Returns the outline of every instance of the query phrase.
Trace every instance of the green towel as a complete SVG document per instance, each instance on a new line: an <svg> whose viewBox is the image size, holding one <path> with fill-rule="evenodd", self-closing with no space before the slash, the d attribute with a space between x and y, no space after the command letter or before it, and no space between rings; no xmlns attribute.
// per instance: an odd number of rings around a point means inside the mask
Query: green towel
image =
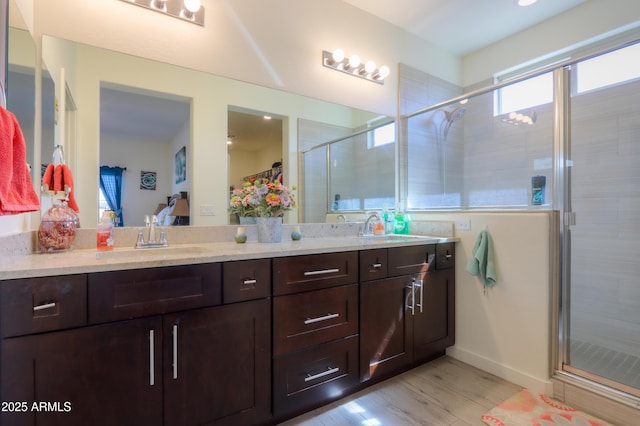
<svg viewBox="0 0 640 426"><path fill-rule="evenodd" d="M494 264L493 246L491 236L487 230L482 230L478 236L472 252L472 256L467 263L467 271L471 274L475 276L479 275L483 282L485 288L494 286L496 283L496 276Z"/></svg>

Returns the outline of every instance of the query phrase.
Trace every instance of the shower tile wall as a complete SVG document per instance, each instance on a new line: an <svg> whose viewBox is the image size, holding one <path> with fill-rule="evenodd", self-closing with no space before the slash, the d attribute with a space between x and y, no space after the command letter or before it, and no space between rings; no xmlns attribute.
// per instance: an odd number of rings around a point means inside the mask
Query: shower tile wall
<svg viewBox="0 0 640 426"><path fill-rule="evenodd" d="M340 195L339 210L363 210L378 209L382 207L381 200L386 200L387 207L392 208L395 188L395 145L391 144L369 149L367 134L363 134L331 144L331 166L330 199L327 201L326 148L322 147L304 153L304 190L303 215L305 222L324 222L328 203L333 203L336 193ZM346 129L301 119L299 126L303 131L299 129L299 146L310 147L351 134L360 129Z"/></svg>
<svg viewBox="0 0 640 426"><path fill-rule="evenodd" d="M439 164L438 143L436 132L445 115L441 112L413 118L399 124L401 136L398 147L399 161L399 190L401 199L407 199L408 194L413 194L409 199L409 207L414 207L422 203L429 203L434 197L438 197L437 204L441 202L442 187ZM404 115L447 100L462 94L462 88L400 63L399 72L399 114ZM447 144L442 144L442 149L446 149L448 186L448 193L460 193L462 173L461 138L462 132L452 128Z"/></svg>
<svg viewBox="0 0 640 426"><path fill-rule="evenodd" d="M300 203L301 216L306 223L319 223L324 222L328 204L327 195L327 181L325 148L321 148L301 154L304 158L304 181L301 186L305 192L300 194ZM329 141L352 134L353 129L304 119L298 119L298 152L302 152Z"/></svg>
<svg viewBox="0 0 640 426"><path fill-rule="evenodd" d="M546 189L545 204L549 205L552 201L551 190L554 184L552 163L553 153L553 136L552 105L548 104L535 107L526 111L535 111L537 118L535 124L517 126L501 121L501 117L494 116L494 94L492 92L469 99L464 120L464 197L461 205L472 207L516 207L527 208L531 207L531 177L537 175L544 175L546 179Z"/></svg>
<svg viewBox="0 0 640 426"><path fill-rule="evenodd" d="M417 208L515 207L529 208L531 196L531 176L546 175L546 204L551 203L553 142L552 113L552 104L536 107L537 121L533 126L516 126L502 122L499 117L494 116L494 96L492 92L469 99L464 106L466 113L457 121L452 123L445 139L441 130L445 114L439 110L410 118L403 129L406 133L407 145L400 145L401 175L405 166L406 170L407 192L410 206ZM401 99L408 98L406 102L401 102L401 110L412 108L417 109L445 101L461 94L461 89L428 75L404 66L401 70ZM451 111L462 106L451 104L440 109ZM440 170L440 162L444 164L444 180Z"/></svg>

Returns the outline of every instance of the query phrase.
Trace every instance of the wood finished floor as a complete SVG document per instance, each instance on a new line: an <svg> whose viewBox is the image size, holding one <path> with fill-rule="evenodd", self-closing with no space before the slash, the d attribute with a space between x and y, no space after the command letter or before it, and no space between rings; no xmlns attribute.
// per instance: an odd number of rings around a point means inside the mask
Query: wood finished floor
<svg viewBox="0 0 640 426"><path fill-rule="evenodd" d="M480 417L492 408L523 388L488 373L449 357L445 356L431 362L325 406L280 424L287 426L299 425L310 426L363 425L368 426L427 425L431 426L450 425L460 426L467 425L484 425Z"/></svg>

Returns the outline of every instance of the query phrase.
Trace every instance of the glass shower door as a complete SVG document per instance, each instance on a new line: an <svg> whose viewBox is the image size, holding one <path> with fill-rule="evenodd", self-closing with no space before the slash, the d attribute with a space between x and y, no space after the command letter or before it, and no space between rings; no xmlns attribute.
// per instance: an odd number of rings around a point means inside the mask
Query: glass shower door
<svg viewBox="0 0 640 426"><path fill-rule="evenodd" d="M570 277L567 289L566 345L565 370L635 395L640 396L640 102L640 81L637 80L573 94L571 100L571 157L571 203L576 222L570 229ZM573 77L580 81L580 62Z"/></svg>

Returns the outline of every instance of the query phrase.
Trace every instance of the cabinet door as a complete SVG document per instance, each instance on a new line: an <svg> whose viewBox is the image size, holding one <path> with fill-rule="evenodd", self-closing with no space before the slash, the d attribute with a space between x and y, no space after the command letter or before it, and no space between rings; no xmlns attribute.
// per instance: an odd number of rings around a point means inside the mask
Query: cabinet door
<svg viewBox="0 0 640 426"><path fill-rule="evenodd" d="M435 356L441 355L445 348L454 344L455 336L455 310L454 293L455 289L453 268L452 269L438 270L425 274L420 274L415 277L417 283L421 284L421 288L416 290L416 305L414 318L414 360L426 360Z"/></svg>
<svg viewBox="0 0 640 426"><path fill-rule="evenodd" d="M165 316L164 326L165 334L164 372L165 382L165 424L182 426L212 424L231 425L264 423L270 416L270 336L270 299L259 300L190 311Z"/></svg>
<svg viewBox="0 0 640 426"><path fill-rule="evenodd" d="M384 377L405 367L412 361L412 344L413 324L409 307L411 300L411 277L398 277L361 283L360 288L361 305L360 310L360 340L361 346L360 361L361 381Z"/></svg>
<svg viewBox="0 0 640 426"><path fill-rule="evenodd" d="M161 336L161 321L160 316L135 320L71 330L7 339L2 342L2 383L0 391L1 401L25 401L29 407L26 413L2 413L1 425L162 425Z"/></svg>

